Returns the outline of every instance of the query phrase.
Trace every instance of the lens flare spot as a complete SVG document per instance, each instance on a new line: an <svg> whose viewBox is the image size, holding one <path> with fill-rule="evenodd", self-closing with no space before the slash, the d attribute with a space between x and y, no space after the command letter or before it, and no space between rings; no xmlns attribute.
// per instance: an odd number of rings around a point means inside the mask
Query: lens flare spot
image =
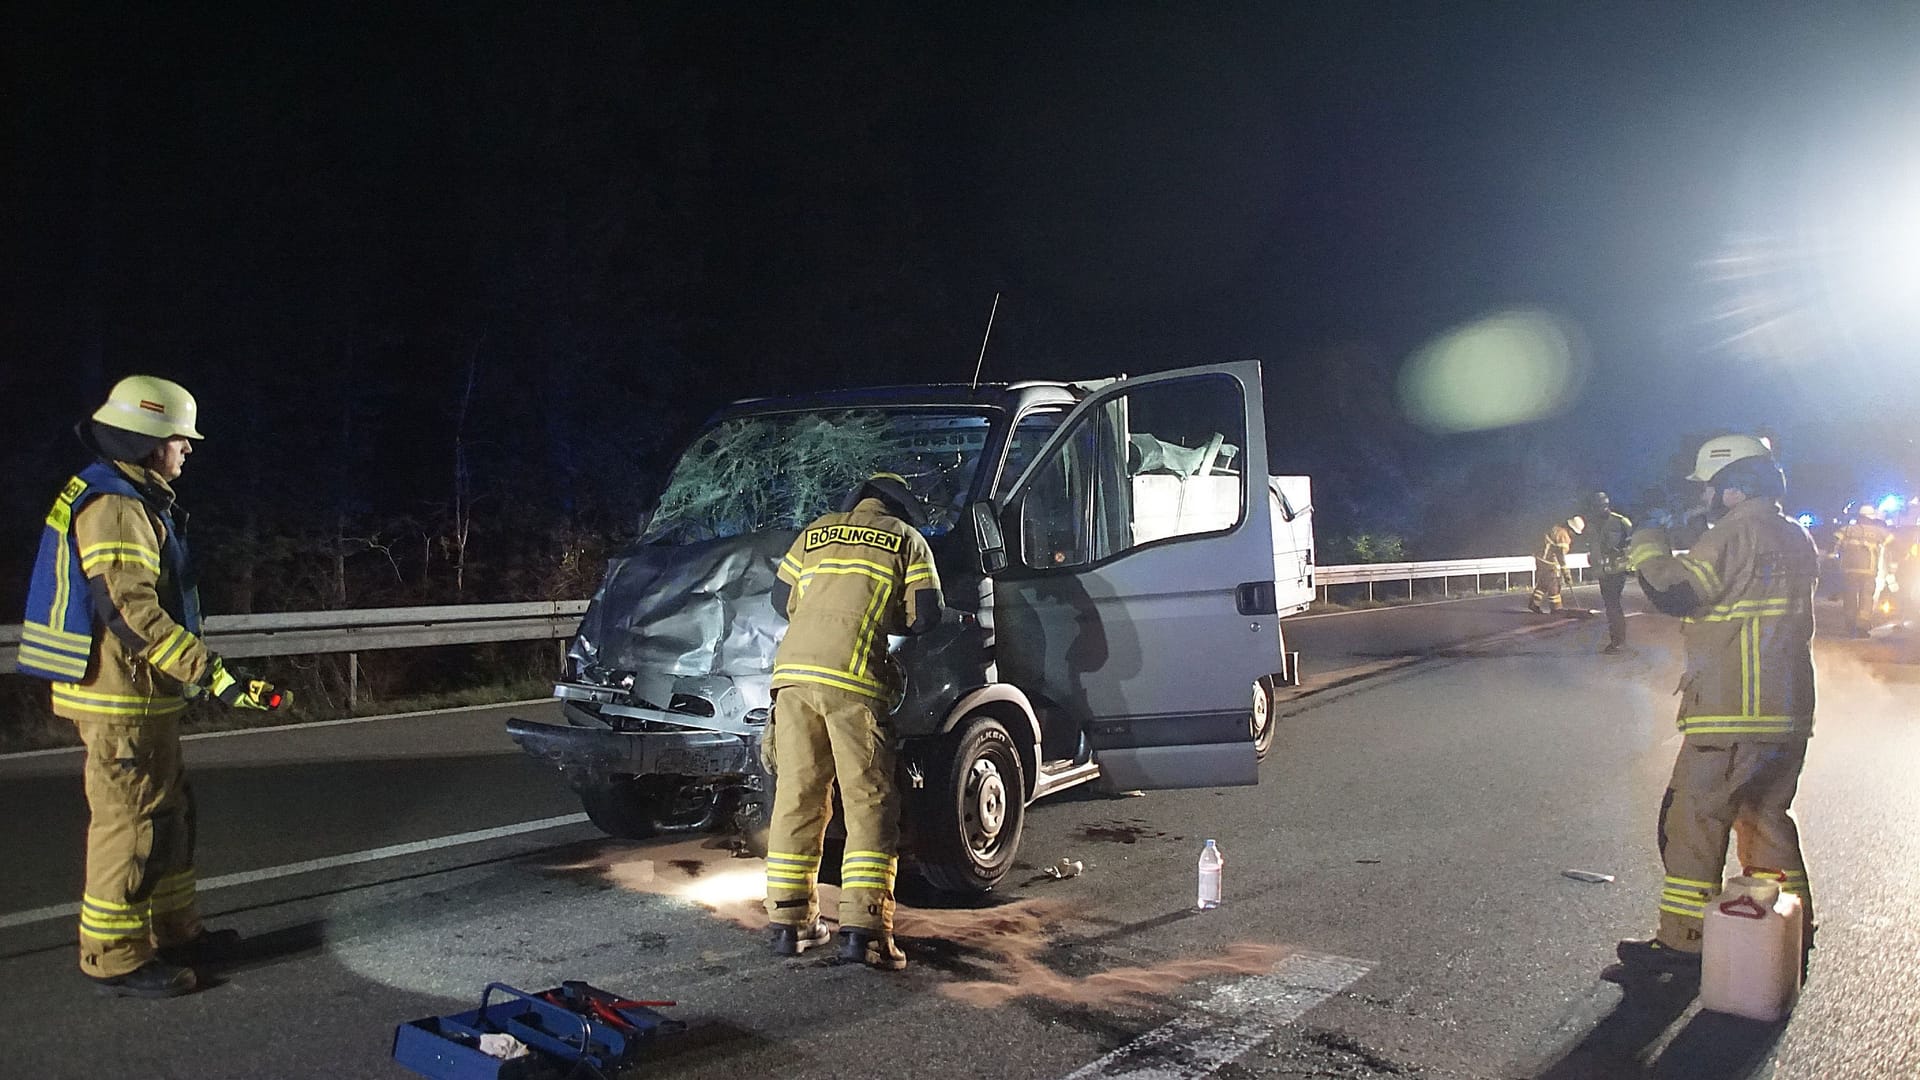
<svg viewBox="0 0 1920 1080"><path fill-rule="evenodd" d="M1496 429L1540 420L1560 412L1575 398L1584 376L1584 361L1576 330L1556 317L1540 310L1510 310L1489 315L1442 334L1415 353L1402 369L1399 388L1402 408L1412 421L1430 430L1449 433Z"/></svg>

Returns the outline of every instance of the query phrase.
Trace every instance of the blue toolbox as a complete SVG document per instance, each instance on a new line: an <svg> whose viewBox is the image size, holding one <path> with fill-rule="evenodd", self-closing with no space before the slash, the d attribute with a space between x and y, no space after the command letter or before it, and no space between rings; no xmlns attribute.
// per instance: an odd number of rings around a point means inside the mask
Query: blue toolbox
<svg viewBox="0 0 1920 1080"><path fill-rule="evenodd" d="M672 1006L674 1002L628 1000L579 981L568 981L556 988L531 994L497 982L485 986L477 1010L413 1020L397 1026L391 1055L399 1065L434 1080L539 1080L550 1077L608 1076L637 1060L643 1047L658 1036L684 1030L684 1025L656 1011L655 1006ZM481 1050L482 1036L511 1036L530 1051L522 1057L500 1058Z"/></svg>

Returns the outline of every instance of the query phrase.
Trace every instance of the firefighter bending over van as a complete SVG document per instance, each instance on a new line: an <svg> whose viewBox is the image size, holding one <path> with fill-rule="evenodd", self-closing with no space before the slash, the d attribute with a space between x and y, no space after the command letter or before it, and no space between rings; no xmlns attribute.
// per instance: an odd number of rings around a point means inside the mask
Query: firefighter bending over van
<svg viewBox="0 0 1920 1080"><path fill-rule="evenodd" d="M1804 948L1811 948L1813 919L1808 873L1792 808L1813 725L1815 690L1811 646L1818 551L1806 529L1781 511L1785 479L1767 443L1751 435L1728 435L1706 441L1688 479L1701 482L1714 525L1683 554L1674 554L1667 533L1654 527L1633 533L1627 558L1652 606L1680 619L1686 664L1677 723L1684 737L1658 818L1658 840L1665 871L1654 938L1619 942L1618 957L1631 967L1698 972L1705 907L1721 886L1731 833L1746 875L1770 878L1803 900Z"/></svg>
<svg viewBox="0 0 1920 1080"><path fill-rule="evenodd" d="M889 635L925 633L938 623L944 602L930 549L917 527L927 521L925 508L896 473L875 473L850 494L841 512L825 514L803 529L779 564L772 603L791 624L776 653L773 673L774 707L762 741L763 761L776 779L766 870L771 951L793 956L827 941L830 933L820 917L816 886L834 787L837 781L847 833L841 873L839 958L883 970L903 970L908 958L892 939L900 805L895 773L896 753L887 719L905 684L887 648Z"/></svg>
<svg viewBox="0 0 1920 1080"><path fill-rule="evenodd" d="M1583 532L1585 523L1581 516L1576 515L1561 523L1557 523L1548 529L1544 535L1540 552L1535 557L1535 585L1529 601L1529 609L1536 613L1560 613L1563 608L1563 588L1567 575L1567 559L1575 536Z"/></svg>
<svg viewBox="0 0 1920 1080"><path fill-rule="evenodd" d="M197 402L182 386L164 379L134 375L115 384L107 401L75 430L96 459L67 482L48 514L31 582L18 659L20 672L51 680L52 712L75 723L85 747L84 786L90 810L84 890L79 917L79 959L82 972L105 994L171 998L197 986L194 965L217 960L238 942L237 932L203 928L197 909L194 865L195 805L182 765L179 722L190 698L207 693L231 708L283 708L291 696L233 671L203 643L198 595L172 489L197 438Z"/></svg>

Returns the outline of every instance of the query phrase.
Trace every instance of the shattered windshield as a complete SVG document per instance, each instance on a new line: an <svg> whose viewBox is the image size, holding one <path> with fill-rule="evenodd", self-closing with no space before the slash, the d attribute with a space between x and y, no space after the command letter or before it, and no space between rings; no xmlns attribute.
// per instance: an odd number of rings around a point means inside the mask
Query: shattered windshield
<svg viewBox="0 0 1920 1080"><path fill-rule="evenodd" d="M643 541L685 543L736 536L767 529L799 529L823 513L836 510L854 486L878 470L899 473L928 507L930 524L922 531L935 536L951 529L972 486L991 421L985 412L918 409L858 409L752 415L729 419L702 434L684 454L672 473Z"/></svg>

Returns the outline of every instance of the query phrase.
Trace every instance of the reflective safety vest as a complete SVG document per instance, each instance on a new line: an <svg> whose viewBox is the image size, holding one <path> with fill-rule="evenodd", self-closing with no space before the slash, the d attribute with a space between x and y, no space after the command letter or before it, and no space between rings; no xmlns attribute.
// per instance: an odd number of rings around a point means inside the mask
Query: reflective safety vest
<svg viewBox="0 0 1920 1080"><path fill-rule="evenodd" d="M1690 743L1712 746L1744 741L1779 742L1806 738L1812 734L1815 698L1811 643L1814 628L1813 594L1820 556L1806 528L1782 514L1777 502L1755 497L1735 506L1683 555L1655 549L1650 533L1637 534L1629 559L1648 585L1662 592L1689 585L1695 603L1684 614L1682 638L1687 656L1678 725Z"/></svg>
<svg viewBox="0 0 1920 1080"><path fill-rule="evenodd" d="M788 609L791 624L776 653L772 683L774 688L806 682L853 692L890 706L903 689L904 680L887 649L887 635L904 633L915 620L920 602L941 603L939 580L927 542L918 531L887 512L881 500L867 498L849 512L826 514L803 529L777 567L777 575L790 586Z"/></svg>
<svg viewBox="0 0 1920 1080"><path fill-rule="evenodd" d="M113 465L96 461L69 480L48 513L29 588L16 669L23 673L65 684L85 680L94 652L95 636L103 630L93 612L86 570L90 561L106 556L154 558L151 553L76 551L72 535L73 518L96 496L115 495L137 500L158 524L156 532L164 534L155 567L161 604L166 613L188 633L198 637L202 626L198 595L191 576L186 546L167 508L154 505ZM102 545L119 548L133 545Z"/></svg>

